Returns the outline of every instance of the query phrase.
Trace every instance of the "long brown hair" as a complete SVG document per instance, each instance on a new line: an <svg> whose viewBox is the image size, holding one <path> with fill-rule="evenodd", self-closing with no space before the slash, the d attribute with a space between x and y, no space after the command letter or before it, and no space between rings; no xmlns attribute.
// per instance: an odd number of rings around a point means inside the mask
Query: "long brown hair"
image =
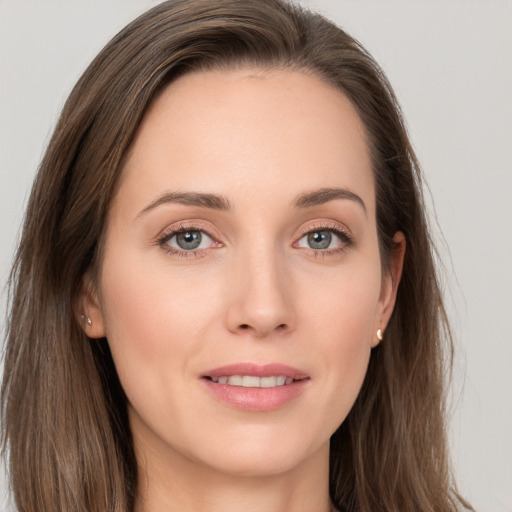
<svg viewBox="0 0 512 512"><path fill-rule="evenodd" d="M371 154L376 185L378 234L384 270L389 260L396 230L406 235L407 251L395 309L387 329L385 341L373 350L366 379L351 413L331 438L330 489L332 502L341 510L366 512L385 511L445 512L457 510L466 504L454 490L449 467L445 433L443 382L451 352L451 340L433 260L433 249L425 217L420 169L407 136L400 110L389 84L378 65L359 43L325 18L279 0L175 0L158 5L131 23L109 42L84 73L67 100L35 180L10 281L10 318L8 323L2 395L3 451L7 454L14 499L21 512L132 512L137 490L137 466L126 411L126 400L106 344L87 338L79 325L76 307L86 271L94 276L101 260L100 250L107 210L127 152L143 116L156 94L176 77L191 70L251 65L304 70L335 86L353 102L365 126Z"/></svg>

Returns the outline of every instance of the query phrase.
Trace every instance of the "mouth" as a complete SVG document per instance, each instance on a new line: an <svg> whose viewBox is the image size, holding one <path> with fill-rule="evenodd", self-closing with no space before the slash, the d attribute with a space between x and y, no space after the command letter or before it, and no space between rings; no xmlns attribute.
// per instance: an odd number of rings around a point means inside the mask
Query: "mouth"
<svg viewBox="0 0 512 512"><path fill-rule="evenodd" d="M290 377L282 376L275 376L261 377L249 375L233 375L231 376L225 376L215 377L207 376L205 378L215 383L226 384L233 386L238 386L248 388L272 388L291 384L302 379L294 379Z"/></svg>
<svg viewBox="0 0 512 512"><path fill-rule="evenodd" d="M208 371L201 378L209 392L213 394L215 398L234 408L254 411L267 411L279 408L299 397L307 388L310 378L305 372L289 366L280 364L257 365L250 362L225 366Z"/></svg>

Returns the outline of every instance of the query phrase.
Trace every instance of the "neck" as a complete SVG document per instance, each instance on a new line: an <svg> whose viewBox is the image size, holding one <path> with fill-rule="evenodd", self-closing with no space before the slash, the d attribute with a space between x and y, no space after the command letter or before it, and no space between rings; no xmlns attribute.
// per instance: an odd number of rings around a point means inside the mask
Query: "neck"
<svg viewBox="0 0 512 512"><path fill-rule="evenodd" d="M334 510L330 503L328 490L329 468L329 447L327 443L298 466L278 474L243 476L222 472L192 460L179 453L153 453L136 442L139 464L139 477L138 496L135 508L136 512L176 512L186 510L190 512L277 512L328 512Z"/></svg>

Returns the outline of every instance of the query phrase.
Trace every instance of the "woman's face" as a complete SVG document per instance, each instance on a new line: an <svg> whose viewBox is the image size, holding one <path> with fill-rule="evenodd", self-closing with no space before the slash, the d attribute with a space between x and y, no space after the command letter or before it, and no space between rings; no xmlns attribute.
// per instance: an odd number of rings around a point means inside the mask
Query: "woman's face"
<svg viewBox="0 0 512 512"><path fill-rule="evenodd" d="M97 296L86 297L86 309L94 324L85 328L91 337L106 336L126 395L136 448L146 461L190 465L238 475L261 475L286 471L312 460L325 460L330 436L344 420L353 405L364 378L377 329L385 328L394 300L400 265L393 265L394 276L382 274L376 230L374 181L363 126L351 103L339 91L308 74L294 71L247 68L242 70L198 72L181 77L162 92L146 114L129 153L109 214Z"/></svg>

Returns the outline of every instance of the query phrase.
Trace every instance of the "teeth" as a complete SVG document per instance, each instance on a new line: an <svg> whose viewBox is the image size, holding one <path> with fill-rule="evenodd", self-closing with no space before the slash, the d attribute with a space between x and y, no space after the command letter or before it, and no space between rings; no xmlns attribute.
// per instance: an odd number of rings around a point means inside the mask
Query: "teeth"
<svg viewBox="0 0 512 512"><path fill-rule="evenodd" d="M233 386L237 386L251 388L269 388L291 384L295 379L283 376L277 376L261 377L245 375L243 376L235 375L233 376L221 376L217 378L211 377L212 381L221 384L228 384Z"/></svg>
<svg viewBox="0 0 512 512"><path fill-rule="evenodd" d="M260 387L261 381L262 380L258 377L252 376L243 376L242 379L242 386L245 387Z"/></svg>
<svg viewBox="0 0 512 512"><path fill-rule="evenodd" d="M275 387L279 378L280 377L269 376L271 377L264 377L260 378L260 387Z"/></svg>
<svg viewBox="0 0 512 512"><path fill-rule="evenodd" d="M238 386L243 386L243 377L238 375L236 375L228 378L227 383L231 385Z"/></svg>

